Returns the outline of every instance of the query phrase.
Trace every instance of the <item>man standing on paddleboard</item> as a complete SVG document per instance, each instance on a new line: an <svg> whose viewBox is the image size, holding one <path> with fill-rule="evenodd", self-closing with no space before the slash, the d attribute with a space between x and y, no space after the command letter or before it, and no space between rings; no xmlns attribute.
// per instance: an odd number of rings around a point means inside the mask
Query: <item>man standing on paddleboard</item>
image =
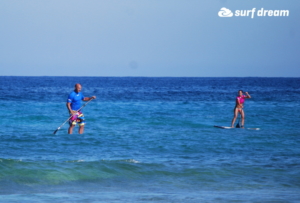
<svg viewBox="0 0 300 203"><path fill-rule="evenodd" d="M245 99L251 98L251 96L247 93L249 92L245 92L246 95L243 95L243 91L241 90L238 91L238 96L236 98L236 104L234 110L234 118L233 116L231 127L234 128L234 124L239 113L241 115L241 119L242 125L239 127L244 128L244 124L245 116L243 108L244 107L243 103L244 104Z"/></svg>
<svg viewBox="0 0 300 203"><path fill-rule="evenodd" d="M70 116L72 116L69 120L69 124L70 126L68 130L68 134L72 134L73 132L73 130L77 123L78 123L79 127L79 134L81 134L85 131L84 130L85 121L83 113L80 111L81 105L81 101L89 101L93 99L96 99L96 96L88 97L84 97L82 93L81 92L82 87L80 84L76 84L75 87L74 91L69 94L66 105L70 114Z"/></svg>

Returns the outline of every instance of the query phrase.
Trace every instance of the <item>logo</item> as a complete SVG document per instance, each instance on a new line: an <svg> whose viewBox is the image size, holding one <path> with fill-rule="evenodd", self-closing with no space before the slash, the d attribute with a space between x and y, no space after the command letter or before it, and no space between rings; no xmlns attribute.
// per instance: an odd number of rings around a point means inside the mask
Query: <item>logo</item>
<svg viewBox="0 0 300 203"><path fill-rule="evenodd" d="M256 8L254 8L250 10L235 10L234 14L232 11L224 7L223 8L222 7L218 13L219 18L220 17L234 17L232 16L239 17L251 17L252 19L255 17L288 17L289 15L289 10L267 10L263 8L256 10Z"/></svg>
<svg viewBox="0 0 300 203"><path fill-rule="evenodd" d="M231 10L228 9L224 7L222 8L221 9L218 13L219 17L232 17L233 16L233 12L232 14Z"/></svg>

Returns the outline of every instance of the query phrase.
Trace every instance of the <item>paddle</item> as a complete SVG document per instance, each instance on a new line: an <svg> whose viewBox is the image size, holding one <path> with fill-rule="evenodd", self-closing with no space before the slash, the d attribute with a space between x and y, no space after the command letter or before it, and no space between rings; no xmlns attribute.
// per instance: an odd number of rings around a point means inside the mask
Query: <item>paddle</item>
<svg viewBox="0 0 300 203"><path fill-rule="evenodd" d="M71 116L60 126L55 130L53 134L56 134L59 129L67 122L69 121L69 119L74 115ZM77 110L78 111L79 111L83 108L92 100L94 99L92 97L92 99L88 101Z"/></svg>

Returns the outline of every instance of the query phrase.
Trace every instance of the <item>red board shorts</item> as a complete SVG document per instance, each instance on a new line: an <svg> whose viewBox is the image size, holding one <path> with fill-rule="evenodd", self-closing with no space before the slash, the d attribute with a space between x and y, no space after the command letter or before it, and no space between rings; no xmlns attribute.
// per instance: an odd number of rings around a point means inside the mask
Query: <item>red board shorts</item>
<svg viewBox="0 0 300 203"><path fill-rule="evenodd" d="M75 125L74 126L78 123L79 126L81 126L85 125L85 121L84 116L81 111L78 111L77 113L72 116L69 120L69 124L71 125Z"/></svg>

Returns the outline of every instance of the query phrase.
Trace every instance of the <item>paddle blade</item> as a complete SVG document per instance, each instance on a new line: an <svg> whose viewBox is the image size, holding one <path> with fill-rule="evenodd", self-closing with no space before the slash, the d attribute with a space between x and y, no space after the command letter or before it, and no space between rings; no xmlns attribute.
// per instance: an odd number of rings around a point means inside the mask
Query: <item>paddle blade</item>
<svg viewBox="0 0 300 203"><path fill-rule="evenodd" d="M58 133L56 132L61 128L56 129L53 133L54 134Z"/></svg>
<svg viewBox="0 0 300 203"><path fill-rule="evenodd" d="M240 128L239 122L238 124L237 122L236 128Z"/></svg>

